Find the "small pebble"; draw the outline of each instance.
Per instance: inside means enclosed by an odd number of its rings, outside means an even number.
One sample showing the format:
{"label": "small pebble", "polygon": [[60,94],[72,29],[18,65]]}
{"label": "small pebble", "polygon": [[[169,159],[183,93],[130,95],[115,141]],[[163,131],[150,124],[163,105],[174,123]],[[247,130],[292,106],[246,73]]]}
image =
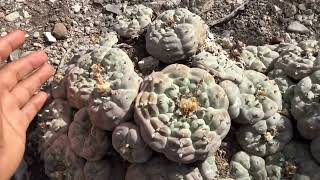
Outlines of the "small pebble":
{"label": "small pebble", "polygon": [[1,35],[1,37],[3,37],[7,35],[7,32],[2,32]]}
{"label": "small pebble", "polygon": [[38,32],[34,32],[33,35],[34,38],[39,38],[40,37],[40,33]]}
{"label": "small pebble", "polygon": [[53,30],[53,34],[56,38],[61,40],[66,39],[68,35],[68,31],[64,24],[62,23],[56,23]]}
{"label": "small pebble", "polygon": [[82,7],[83,6],[78,5],[80,4],[76,4],[72,6],[73,11],[76,13],[80,12],[80,11]]}
{"label": "small pebble", "polygon": [[19,12],[15,11],[16,12],[13,12],[7,15],[5,18],[6,21],[12,22],[18,19],[20,16]]}
{"label": "small pebble", "polygon": [[45,36],[47,41],[53,43],[57,41],[55,37],[50,33],[52,32],[44,32],[44,36]]}
{"label": "small pebble", "polygon": [[297,21],[294,21],[290,23],[287,29],[288,31],[292,32],[301,33],[305,33],[309,32],[309,29],[305,26]]}

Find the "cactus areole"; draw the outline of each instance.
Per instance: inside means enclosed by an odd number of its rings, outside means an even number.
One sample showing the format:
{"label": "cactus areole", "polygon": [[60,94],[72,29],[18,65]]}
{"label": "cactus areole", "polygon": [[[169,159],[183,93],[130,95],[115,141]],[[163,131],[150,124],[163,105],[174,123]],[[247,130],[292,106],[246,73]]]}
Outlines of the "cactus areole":
{"label": "cactus areole", "polygon": [[217,150],[222,140],[228,132],[230,128],[230,118],[228,112],[229,102],[225,92],[220,86],[215,83],[213,76],[204,70],[197,68],[190,68],[184,65],[174,64],[169,66],[160,72],[155,72],[145,79],[141,87],[141,91],[137,97],[135,108],[135,120],[140,128],[141,134],[146,143],[154,150],[162,153],[170,160],[183,163],[191,163],[199,160],[203,160],[207,157],[209,152]]}

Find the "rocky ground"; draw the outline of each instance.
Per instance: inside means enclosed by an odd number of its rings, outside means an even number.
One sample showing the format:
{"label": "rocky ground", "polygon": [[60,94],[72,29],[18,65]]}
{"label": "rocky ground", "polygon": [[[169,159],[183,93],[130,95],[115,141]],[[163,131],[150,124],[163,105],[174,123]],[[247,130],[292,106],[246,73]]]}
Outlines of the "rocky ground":
{"label": "rocky ground", "polygon": [[[0,33],[2,37],[14,29],[21,29],[27,32],[27,40],[23,47],[13,53],[10,57],[9,61],[15,60],[20,56],[31,51],[43,50],[48,53],[50,63],[58,69],[61,64],[66,63],[75,54],[87,49],[93,48],[106,33],[112,31],[112,27],[115,16],[121,12],[120,0],[0,0]],[[164,0],[142,1],[134,0],[129,3],[144,3],[155,10],[155,15],[166,9],[178,6],[185,6],[200,15],[210,26],[212,32],[215,37],[226,40],[232,44],[241,42],[247,45],[254,45],[273,44],[281,42],[287,42],[300,41],[304,39],[320,39],[320,0],[217,0],[213,1],[207,0],[203,6],[199,7],[190,0],[185,3],[179,4],[179,0],[172,0],[170,6],[165,6],[160,3]],[[34,179],[47,179],[40,167],[42,167],[34,148],[37,144],[32,140],[32,136],[30,135],[25,159],[28,165],[29,173],[27,178]],[[139,70],[138,62],[143,58],[148,56],[144,49],[143,37],[133,39],[122,39],[120,43],[125,43],[121,47],[127,51],[130,56],[137,64],[137,70]],[[227,176],[227,168],[223,159],[228,157],[225,152],[221,152],[221,161],[218,162],[220,168],[226,168],[226,170],[220,172]],[[228,151],[230,144],[227,137],[221,151]],[[35,125],[34,123],[30,128],[30,132]]]}

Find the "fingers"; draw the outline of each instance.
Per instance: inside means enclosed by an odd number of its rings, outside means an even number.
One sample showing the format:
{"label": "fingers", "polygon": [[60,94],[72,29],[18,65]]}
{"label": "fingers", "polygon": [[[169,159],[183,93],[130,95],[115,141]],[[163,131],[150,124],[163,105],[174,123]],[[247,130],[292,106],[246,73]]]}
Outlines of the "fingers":
{"label": "fingers", "polygon": [[54,71],[54,69],[47,63],[45,63],[34,73],[27,78],[21,81],[12,89],[11,94],[16,97],[19,109],[20,108],[22,108],[30,99],[34,94],[34,93],[38,91],[42,85],[44,83],[53,75]]}
{"label": "fingers", "polygon": [[26,76],[44,64],[48,59],[47,55],[43,52],[37,52],[26,56],[7,65],[0,70],[0,77],[7,77],[5,78],[1,78],[0,81],[2,87],[6,87],[9,91],[21,80]]}
{"label": "fingers", "polygon": [[10,33],[4,37],[0,39],[0,61],[5,59],[9,56],[11,52],[20,47],[24,43],[25,39],[25,33],[22,31],[18,30],[11,33]]}
{"label": "fingers", "polygon": [[42,92],[40,92],[32,97],[28,103],[22,108],[22,111],[27,119],[22,123],[26,123],[22,125],[24,126],[26,130],[27,128],[32,120],[33,120],[35,116],[42,107],[46,101],[48,96],[46,93],[41,91]]}

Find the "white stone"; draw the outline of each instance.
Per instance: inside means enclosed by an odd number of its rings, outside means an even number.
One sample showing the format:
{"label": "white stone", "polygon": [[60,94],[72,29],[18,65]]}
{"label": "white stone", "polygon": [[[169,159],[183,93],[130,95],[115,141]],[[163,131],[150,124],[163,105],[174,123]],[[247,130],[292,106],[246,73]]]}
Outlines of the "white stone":
{"label": "white stone", "polygon": [[80,4],[76,4],[72,6],[73,11],[77,13],[80,12],[80,11],[82,7],[83,6],[78,5]]}
{"label": "white stone", "polygon": [[57,41],[55,37],[50,33],[52,32],[44,32],[44,34],[46,38],[48,41],[53,43]]}
{"label": "white stone", "polygon": [[18,19],[20,16],[19,12],[15,11],[16,12],[13,12],[7,15],[5,18],[6,21],[12,22]]}

